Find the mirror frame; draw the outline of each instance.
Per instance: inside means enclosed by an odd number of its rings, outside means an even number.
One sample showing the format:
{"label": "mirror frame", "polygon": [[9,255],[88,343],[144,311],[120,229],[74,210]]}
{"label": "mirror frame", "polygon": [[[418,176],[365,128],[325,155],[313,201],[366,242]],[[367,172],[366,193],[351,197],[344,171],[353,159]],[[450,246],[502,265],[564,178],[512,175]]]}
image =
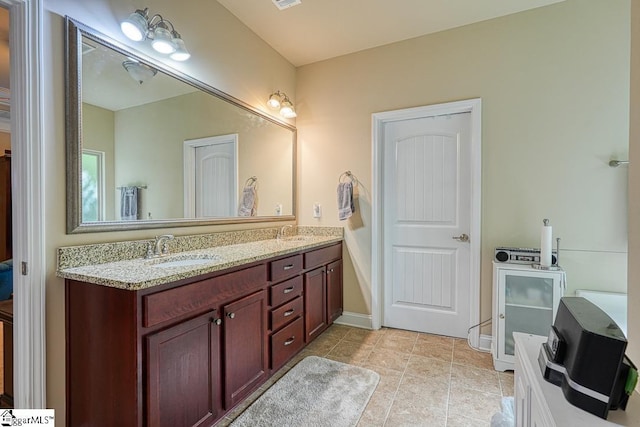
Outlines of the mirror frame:
{"label": "mirror frame", "polygon": [[[286,221],[296,220],[297,132],[296,127],[268,115],[240,100],[175,69],[160,61],[122,44],[67,16],[65,16],[65,74],[66,178],[66,207],[67,213],[66,230],[67,234],[179,227]],[[153,67],[202,91],[258,116],[265,120],[292,131],[292,215],[275,216],[207,218],[185,218],[154,220],[82,222],[82,215],[80,190],[82,139],[82,116],[81,112],[82,76],[82,64],[81,45],[83,36],[108,47],[122,54],[136,59]]]}

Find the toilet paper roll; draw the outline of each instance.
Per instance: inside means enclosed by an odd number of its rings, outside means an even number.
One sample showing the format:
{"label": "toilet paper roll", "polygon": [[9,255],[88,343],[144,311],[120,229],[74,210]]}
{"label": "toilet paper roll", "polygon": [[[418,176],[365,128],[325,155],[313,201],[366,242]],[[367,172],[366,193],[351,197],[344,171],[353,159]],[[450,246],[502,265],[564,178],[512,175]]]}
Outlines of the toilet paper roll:
{"label": "toilet paper roll", "polygon": [[541,229],[541,244],[540,261],[540,265],[544,267],[550,267],[552,264],[552,228],[549,224],[549,221],[545,219],[543,223],[544,224]]}

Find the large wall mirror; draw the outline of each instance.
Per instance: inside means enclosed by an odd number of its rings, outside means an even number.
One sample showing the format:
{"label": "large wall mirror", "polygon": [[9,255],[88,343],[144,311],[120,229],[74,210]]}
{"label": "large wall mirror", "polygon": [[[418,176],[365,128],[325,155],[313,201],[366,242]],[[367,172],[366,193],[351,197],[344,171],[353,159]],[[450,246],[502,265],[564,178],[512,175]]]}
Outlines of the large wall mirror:
{"label": "large wall mirror", "polygon": [[134,51],[71,19],[66,17],[67,185],[67,233],[71,233],[295,219],[295,170],[296,128],[255,110],[245,103],[143,54]]}

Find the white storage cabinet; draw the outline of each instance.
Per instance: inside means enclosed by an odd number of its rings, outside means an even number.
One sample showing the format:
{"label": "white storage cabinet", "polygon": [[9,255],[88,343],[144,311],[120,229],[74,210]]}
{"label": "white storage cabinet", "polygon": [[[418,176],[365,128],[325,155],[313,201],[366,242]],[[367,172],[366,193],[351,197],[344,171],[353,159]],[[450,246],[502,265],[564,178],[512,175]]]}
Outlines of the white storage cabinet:
{"label": "white storage cabinet", "polygon": [[537,335],[547,336],[555,318],[560,299],[563,295],[566,285],[566,279],[565,272],[561,270],[540,270],[528,265],[499,263],[494,261],[493,276],[493,285],[492,352],[495,369],[499,371],[514,370],[514,359],[515,348],[513,332],[520,332]]}

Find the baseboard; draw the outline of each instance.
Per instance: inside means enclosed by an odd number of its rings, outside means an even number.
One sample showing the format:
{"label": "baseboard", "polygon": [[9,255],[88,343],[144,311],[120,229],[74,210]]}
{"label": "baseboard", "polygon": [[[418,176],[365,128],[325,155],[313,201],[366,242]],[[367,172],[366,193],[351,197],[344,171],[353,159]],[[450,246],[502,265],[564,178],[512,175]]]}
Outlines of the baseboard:
{"label": "baseboard", "polygon": [[481,334],[479,340],[479,348],[482,350],[488,351],[490,352],[492,348],[492,336],[490,335],[485,335]]}
{"label": "baseboard", "polygon": [[343,314],[337,319],[333,322],[342,325],[357,327],[367,329],[372,329],[372,316],[358,313],[348,312],[343,312]]}

